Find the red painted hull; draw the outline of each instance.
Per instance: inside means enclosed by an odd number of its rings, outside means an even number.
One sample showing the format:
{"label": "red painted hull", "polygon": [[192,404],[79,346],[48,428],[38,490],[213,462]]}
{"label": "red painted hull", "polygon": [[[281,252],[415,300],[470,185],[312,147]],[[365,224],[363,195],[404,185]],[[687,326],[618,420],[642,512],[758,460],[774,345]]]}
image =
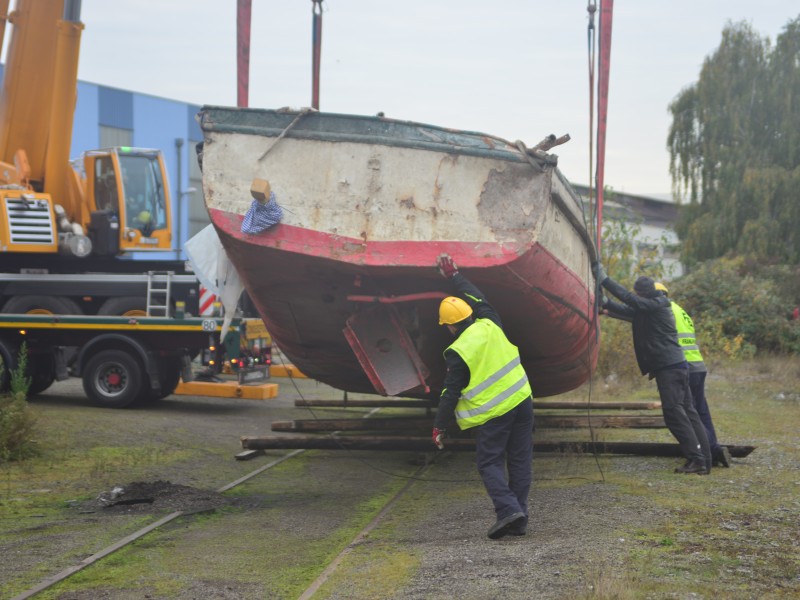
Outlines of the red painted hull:
{"label": "red painted hull", "polygon": [[251,297],[279,348],[306,375],[337,388],[352,392],[375,393],[377,389],[343,333],[350,318],[375,306],[379,299],[390,304],[426,371],[425,385],[398,394],[406,397],[435,398],[440,393],[444,372],[442,353],[452,340],[445,328],[438,325],[438,299],[453,292],[434,267],[437,256],[444,252],[456,257],[462,272],[482,290],[501,315],[509,339],[517,345],[536,397],[550,396],[574,389],[589,379],[597,359],[597,326],[592,320],[593,293],[584,282],[592,277],[577,275],[537,241],[524,249],[515,244],[469,243],[449,241],[368,241],[279,224],[255,236],[241,233],[242,216],[210,208],[209,214],[228,256],[238,270]]}

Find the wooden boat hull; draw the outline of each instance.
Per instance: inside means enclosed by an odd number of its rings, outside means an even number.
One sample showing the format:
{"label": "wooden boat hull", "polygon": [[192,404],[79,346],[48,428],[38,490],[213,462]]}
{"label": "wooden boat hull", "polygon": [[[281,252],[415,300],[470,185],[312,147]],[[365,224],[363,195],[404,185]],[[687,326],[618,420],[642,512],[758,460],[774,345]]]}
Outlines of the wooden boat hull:
{"label": "wooden boat hull", "polygon": [[[277,345],[304,374],[345,391],[432,398],[439,395],[444,374],[442,352],[453,339],[438,323],[438,302],[452,291],[435,268],[436,257],[445,252],[454,257],[463,273],[483,291],[502,316],[509,339],[517,345],[536,397],[549,396],[576,388],[588,379],[596,362],[597,328],[593,319],[594,285],[589,269],[594,252],[583,224],[579,200],[553,164],[526,156],[498,138],[378,118],[205,107],[201,113],[205,139],[202,162],[206,205],[221,241]],[[253,177],[268,179],[285,214],[283,222],[257,234],[241,233],[243,217],[252,202],[248,190]]]}

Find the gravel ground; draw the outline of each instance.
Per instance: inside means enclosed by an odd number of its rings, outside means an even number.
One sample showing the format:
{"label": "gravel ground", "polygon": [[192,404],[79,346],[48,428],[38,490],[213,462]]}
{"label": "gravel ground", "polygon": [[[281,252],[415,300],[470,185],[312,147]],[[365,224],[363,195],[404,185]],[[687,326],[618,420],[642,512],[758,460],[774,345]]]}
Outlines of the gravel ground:
{"label": "gravel ground", "polygon": [[[268,435],[270,421],[314,417],[292,405],[296,397],[339,399],[342,393],[309,381],[298,380],[299,391],[287,380],[279,380],[281,396],[266,402],[172,396],[153,408],[128,410],[97,409],[86,402],[77,381],[61,382],[32,403],[40,412],[46,426],[56,431],[64,421],[72,425],[63,442],[91,447],[147,445],[188,452],[191,460],[153,460],[152,464],[110,465],[108,477],[95,476],[81,488],[85,500],[72,502],[58,518],[4,524],[0,546],[0,581],[18,581],[13,588],[0,587],[0,597],[8,597],[72,565],[159,517],[172,512],[224,511],[203,526],[178,525],[160,534],[158,541],[175,558],[149,555],[147,543],[137,548],[145,552],[141,580],[110,588],[95,580],[87,589],[54,588],[48,597],[62,600],[168,598],[222,599],[297,598],[298,582],[293,574],[283,581],[278,573],[300,571],[304,587],[363,526],[363,521],[334,551],[320,545],[340,528],[347,526],[368,497],[393,495],[418,468],[411,453],[313,452],[291,467],[254,478],[230,495],[215,490],[286,453],[278,450],[251,462],[234,460],[241,436]],[[538,456],[534,463],[535,480],[530,499],[531,518],[528,535],[492,541],[485,536],[494,514],[477,476],[471,453],[445,453],[404,493],[370,533],[349,548],[339,567],[323,582],[315,598],[459,599],[612,597],[592,594],[592,588],[623,567],[633,542],[625,532],[655,529],[676,516],[645,498],[619,493],[614,485],[603,483],[591,457]],[[395,588],[370,579],[370,571],[387,551],[412,556],[419,564]],[[613,468],[668,486],[656,476],[674,467],[677,459],[612,457]],[[43,494],[59,485],[56,481],[32,481],[10,495]],[[169,574],[180,583],[178,591],[161,592],[148,573]],[[3,511],[13,507],[13,498],[4,496]],[[316,416],[332,416],[336,411],[315,410]]]}

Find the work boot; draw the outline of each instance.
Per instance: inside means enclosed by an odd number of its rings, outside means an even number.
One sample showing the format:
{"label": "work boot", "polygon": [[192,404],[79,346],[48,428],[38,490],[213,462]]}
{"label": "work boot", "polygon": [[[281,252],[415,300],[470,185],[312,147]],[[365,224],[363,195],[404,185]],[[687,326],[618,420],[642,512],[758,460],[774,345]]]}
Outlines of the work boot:
{"label": "work boot", "polygon": [[710,470],[704,462],[692,460],[688,462],[684,465],[675,469],[675,473],[692,474],[697,474],[704,475],[709,474]]}
{"label": "work boot", "polygon": [[488,537],[491,539],[500,539],[510,532],[509,531],[512,527],[525,524],[525,514],[522,512],[516,512],[502,519],[498,519],[488,532]]}
{"label": "work boot", "polygon": [[510,526],[507,532],[508,535],[517,536],[522,536],[526,535],[527,524],[529,519],[527,517],[520,521],[515,523]]}
{"label": "work boot", "polygon": [[726,446],[719,446],[714,455],[714,465],[719,465],[725,468],[729,468],[731,465],[731,456],[729,451]]}

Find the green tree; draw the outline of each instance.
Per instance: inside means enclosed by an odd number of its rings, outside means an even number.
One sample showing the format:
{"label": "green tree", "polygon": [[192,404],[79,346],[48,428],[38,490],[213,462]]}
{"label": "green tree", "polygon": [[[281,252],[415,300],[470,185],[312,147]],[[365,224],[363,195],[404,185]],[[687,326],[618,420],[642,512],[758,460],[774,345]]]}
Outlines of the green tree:
{"label": "green tree", "polygon": [[800,21],[800,16],[786,25],[773,48],[768,38],[763,39],[746,23],[727,24],[718,49],[705,59],[698,81],[681,91],[669,106],[672,117],[667,143],[670,153],[670,168],[675,196],[687,201],[676,229],[683,242],[682,255],[684,263],[691,267],[697,262],[730,254],[742,254],[777,262],[800,264]]}

